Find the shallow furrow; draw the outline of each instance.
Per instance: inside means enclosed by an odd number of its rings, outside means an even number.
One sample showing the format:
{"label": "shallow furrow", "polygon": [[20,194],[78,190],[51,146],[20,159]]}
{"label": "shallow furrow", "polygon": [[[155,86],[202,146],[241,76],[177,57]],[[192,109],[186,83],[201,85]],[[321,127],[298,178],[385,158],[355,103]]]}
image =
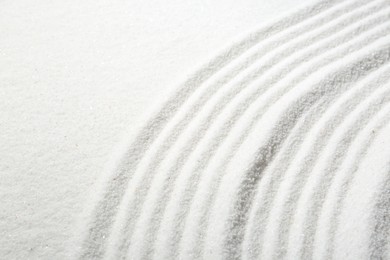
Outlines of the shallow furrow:
{"label": "shallow furrow", "polygon": [[[168,147],[172,141],[176,139],[176,136],[172,136],[172,134],[170,138],[165,138],[169,141],[166,144],[166,146],[164,146],[159,150],[163,152],[159,154],[162,157],[156,158],[156,156],[150,156],[150,158],[153,158],[155,166],[157,164],[162,160],[164,151],[168,151]],[[144,185],[142,190],[133,191],[133,192],[138,195],[131,196],[129,197],[135,198],[144,197],[139,195],[141,191],[142,192],[146,193],[146,191],[150,188],[146,186],[148,185]],[[176,129],[168,131],[166,132],[170,133],[173,133],[173,135],[177,135],[181,131],[177,131],[181,129],[180,127],[180,129]],[[144,167],[149,167],[148,170],[149,172],[154,170],[154,168],[150,168],[150,166],[148,163],[144,163],[147,165]],[[123,212],[134,212],[134,210],[127,210]],[[147,180],[149,179],[144,177],[140,180],[146,179]],[[125,228],[117,228],[121,230],[123,229],[126,229],[126,225]],[[139,205],[139,203],[132,203],[135,205]],[[125,233],[129,233],[131,231],[129,231]],[[188,119],[191,117],[187,116]],[[133,218],[135,217],[131,218],[129,219],[135,219]]]}
{"label": "shallow furrow", "polygon": [[[375,80],[370,83],[368,87],[362,92],[358,96],[354,95],[350,98],[349,102],[345,104],[343,110],[339,109],[331,112],[339,117],[340,111],[345,111],[352,110],[352,104],[363,101],[369,97],[372,105],[360,110],[362,114],[361,117],[353,122],[348,122],[350,126],[346,125],[346,121],[340,128],[344,132],[326,142],[328,146],[334,145],[331,149],[326,150],[311,172],[306,181],[305,187],[302,192],[300,204],[297,207],[296,216],[302,216],[298,223],[291,225],[290,242],[294,243],[289,246],[291,257],[306,258],[312,257],[312,249],[318,214],[321,210],[323,201],[329,186],[340,163],[344,159],[348,146],[348,141],[352,143],[352,139],[358,132],[352,132],[357,130],[356,125],[362,126],[366,124],[368,119],[378,112],[380,108],[375,97],[380,99],[390,94],[388,87],[386,86],[377,90],[374,90],[384,84],[384,80],[390,76],[388,67],[383,67],[387,70],[379,71],[385,75],[374,74],[371,78]],[[299,238],[295,238],[297,234],[303,234]],[[334,144],[340,144],[335,147]],[[320,133],[319,137],[322,138]]]}
{"label": "shallow furrow", "polygon": [[304,20],[309,18],[318,13],[329,8],[339,1],[334,0],[320,1],[314,5],[300,10],[289,16],[283,18],[266,26],[251,34],[225,50],[214,59],[202,67],[187,79],[169,99],[154,114],[141,130],[139,135],[129,141],[127,148],[123,153],[121,162],[113,166],[98,184],[99,195],[95,196],[92,207],[86,214],[88,219],[82,234],[83,239],[81,248],[75,255],[82,258],[89,257],[101,258],[104,253],[106,241],[120,202],[126,190],[128,183],[132,176],[131,171],[140,161],[144,153],[159,134],[158,134],[172,116],[177,112],[179,108],[186,100],[197,86],[208,79],[214,74],[222,69],[234,59],[240,56],[249,48],[268,36],[290,26],[297,24]]}
{"label": "shallow furrow", "polygon": [[[157,108],[137,134],[129,139],[97,185],[98,190],[84,216],[85,220],[80,243],[74,255],[80,259],[190,259],[325,258],[351,258],[350,251],[344,248],[348,240],[356,248],[359,243],[366,243],[352,254],[358,256],[385,257],[390,243],[386,240],[390,225],[386,217],[387,209],[386,185],[379,185],[386,175],[382,168],[371,180],[360,168],[360,160],[370,160],[367,154],[382,128],[388,124],[390,107],[390,92],[388,88],[390,51],[390,2],[386,0],[323,0],[271,22],[241,37],[192,74]],[[359,202],[369,213],[357,222],[359,210],[352,207],[362,187],[373,187]],[[363,233],[355,237],[345,237],[352,229],[345,226],[349,213]]]}
{"label": "shallow furrow", "polygon": [[[313,87],[310,92],[299,99],[295,105],[297,108],[291,106],[288,110],[292,114],[285,113],[283,117],[277,119],[269,117],[272,112],[269,112],[268,116],[265,120],[271,122],[278,119],[279,125],[270,123],[271,128],[262,134],[262,139],[269,135],[268,139],[264,140],[259,147],[265,147],[260,149],[259,156],[253,168],[246,173],[252,176],[245,176],[235,177],[241,179],[243,183],[239,182],[238,195],[235,199],[236,203],[231,215],[233,219],[229,221],[231,227],[226,231],[228,236],[225,248],[231,249],[237,246],[241,243],[242,230],[245,223],[246,215],[250,205],[254,184],[259,180],[260,174],[272,159],[277,148],[281,144],[288,134],[288,126],[292,127],[299,116],[300,106],[307,106],[317,98],[331,89],[327,89],[322,87],[315,92],[315,88]],[[352,71],[350,75],[342,69],[337,75],[342,78],[335,78],[336,82],[329,79],[325,80],[327,88],[334,87],[339,85],[340,81],[345,83],[345,79],[343,77],[349,76],[353,78],[355,72]],[[236,256],[236,252],[228,252],[228,255],[232,256]],[[284,106],[281,105],[273,109],[277,111]],[[272,132],[279,133],[276,136],[271,134]],[[291,94],[287,99],[287,100],[294,96]],[[368,71],[363,70],[362,73],[367,73]],[[363,66],[359,63],[356,66]],[[214,212],[214,215],[220,214]],[[230,164],[234,166],[238,164]],[[239,187],[243,187],[240,191]],[[357,67],[352,70],[358,69]],[[358,75],[361,77],[364,75]],[[239,156],[237,159],[241,159]],[[248,203],[243,203],[244,201]]]}
{"label": "shallow furrow", "polygon": [[[309,136],[307,143],[311,143],[315,146],[312,150],[309,145],[303,147],[307,152],[299,152],[299,159],[294,161],[294,164],[290,166],[286,173],[286,177],[279,188],[272,206],[266,227],[267,229],[264,235],[267,239],[267,243],[264,244],[264,253],[268,253],[276,254],[275,257],[284,255],[286,247],[286,234],[288,234],[290,224],[296,205],[298,197],[305,182],[298,181],[305,178],[312,170],[315,156],[306,157],[305,154],[315,155],[323,151],[323,147],[319,142],[309,141],[316,136]],[[374,57],[372,63],[376,63],[382,66],[381,62],[386,62],[386,60],[381,60],[377,61]],[[361,77],[368,72],[361,71],[356,73]],[[363,52],[368,53],[373,52],[367,47]],[[368,64],[366,65],[370,66],[373,64]]]}
{"label": "shallow furrow", "polygon": [[[317,136],[321,139],[321,143],[326,143],[330,135],[340,124],[351,110],[358,105],[359,99],[353,99],[369,94],[371,90],[375,89],[376,85],[370,85],[370,87],[366,87],[366,83],[376,78],[377,74],[369,76],[359,84],[349,89],[345,96],[347,97],[342,96],[329,108],[324,107],[311,115],[312,120],[306,123],[304,129],[299,129],[297,135],[296,140],[294,144],[286,143],[284,151],[277,155],[279,156],[264,174],[264,176],[257,189],[257,194],[254,202],[256,203],[252,210],[251,219],[248,223],[246,233],[247,240],[246,245],[242,247],[248,252],[253,248],[255,249],[250,258],[255,259],[258,255],[256,244],[262,244],[262,241],[258,235],[264,228],[263,222],[266,220],[266,213],[269,209],[272,202],[271,198],[274,196],[283,177],[284,173],[293,160],[295,156],[291,151],[291,146],[298,151],[305,140],[303,134],[310,136]],[[316,153],[309,152],[312,157]],[[298,236],[295,240],[299,240]]]}
{"label": "shallow furrow", "polygon": [[[175,176],[180,169],[180,167],[186,159],[186,155],[188,156],[191,152],[196,143],[197,138],[186,142],[182,142],[182,147],[176,149],[178,154],[180,154],[180,156],[176,163],[174,162],[165,164],[169,166],[173,164],[174,165],[170,171],[166,176],[169,176],[169,180],[172,182],[175,178]],[[214,118],[208,118],[202,123],[195,123],[192,131],[196,133],[198,136],[202,137],[208,125],[207,122],[212,122]],[[163,196],[170,191],[168,186],[163,188],[159,187],[159,189],[165,192],[160,194],[159,196],[157,192],[153,193],[156,199],[154,199],[160,201],[162,195]],[[154,236],[149,235],[157,228],[153,224],[149,227],[151,232],[143,232],[145,227],[140,228],[143,233],[148,234],[148,238],[150,239]],[[158,208],[163,207],[164,203],[159,202],[156,206],[148,206],[151,208],[155,208],[158,213]],[[229,98],[224,97],[223,101],[229,100]],[[203,127],[200,129],[195,128],[200,125]],[[169,152],[174,158],[173,152]],[[158,170],[160,173],[159,177],[161,177],[161,170]],[[145,218],[140,217],[144,222]],[[158,221],[160,218],[153,218]],[[219,140],[222,138],[217,138],[214,140]],[[143,241],[139,239],[136,239],[136,241]],[[147,244],[150,245],[150,241],[147,242]],[[225,131],[221,131],[222,133],[227,132]],[[138,245],[134,247],[139,248]],[[191,136],[190,134],[185,137]],[[163,199],[162,201],[168,201]],[[166,236],[166,233],[163,235]]]}
{"label": "shallow furrow", "polygon": [[[333,206],[334,210],[331,216],[331,223],[330,227],[331,231],[328,242],[329,245],[328,250],[321,258],[325,258],[329,257],[336,258],[353,259],[353,255],[356,254],[358,258],[362,258],[369,257],[369,249],[364,252],[360,252],[362,248],[368,248],[369,243],[357,247],[352,243],[354,250],[347,248],[341,250],[340,246],[345,246],[346,243],[353,242],[354,237],[347,238],[345,233],[340,231],[345,228],[350,229],[344,225],[350,221],[345,221],[346,216],[354,219],[354,223],[357,230],[364,228],[369,227],[366,215],[369,211],[362,211],[356,216],[356,210],[363,208],[356,207],[356,203],[345,203],[350,192],[355,188],[353,184],[358,175],[362,176],[359,168],[366,155],[368,149],[379,132],[390,123],[390,105],[387,105],[379,114],[372,119],[370,124],[365,127],[355,143],[347,162],[345,164],[346,168],[342,167],[338,174],[342,180],[341,193],[336,193],[337,197],[337,201]],[[377,169],[372,174],[372,179],[366,181],[366,184],[382,180],[375,176],[381,169]],[[356,196],[352,196],[358,205],[364,206],[366,204],[359,201],[368,199],[364,195],[360,199]],[[376,187],[365,187],[369,189],[365,192],[368,194],[376,191]],[[349,214],[345,214],[347,209]],[[358,233],[356,237],[361,237]],[[384,175],[388,174],[385,171]],[[357,191],[362,193],[362,190]],[[356,193],[356,189],[353,191]],[[340,183],[335,184],[339,185]]]}
{"label": "shallow furrow", "polygon": [[[238,136],[242,136],[241,132]],[[229,151],[233,149],[227,149]],[[246,128],[249,129],[251,128]],[[260,103],[260,102],[259,101],[259,103]]]}

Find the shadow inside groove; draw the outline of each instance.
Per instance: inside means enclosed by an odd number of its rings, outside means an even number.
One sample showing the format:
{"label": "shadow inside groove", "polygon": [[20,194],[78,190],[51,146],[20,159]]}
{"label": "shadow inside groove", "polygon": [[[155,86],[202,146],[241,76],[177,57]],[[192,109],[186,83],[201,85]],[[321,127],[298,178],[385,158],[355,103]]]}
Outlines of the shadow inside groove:
{"label": "shadow inside groove", "polygon": [[227,225],[226,236],[224,243],[224,259],[241,259],[241,247],[245,231],[245,226],[247,222],[249,211],[252,205],[256,187],[262,176],[264,171],[272,161],[283,143],[289,135],[291,129],[293,128],[305,111],[317,102],[324,96],[336,92],[345,84],[357,81],[378,68],[387,63],[390,57],[390,47],[387,45],[367,56],[363,57],[356,62],[337,72],[329,78],[325,77],[323,81],[314,86],[311,91],[304,95],[292,104],[276,123],[272,131],[273,135],[260,147],[257,153],[257,157],[250,169],[246,172],[242,182],[239,187],[238,193],[231,210]]}
{"label": "shadow inside groove", "polygon": [[372,233],[370,239],[370,259],[386,259],[387,257],[390,235],[390,162],[387,166],[388,171],[388,175],[386,178],[381,190],[378,195],[377,203],[373,212],[374,223]]}

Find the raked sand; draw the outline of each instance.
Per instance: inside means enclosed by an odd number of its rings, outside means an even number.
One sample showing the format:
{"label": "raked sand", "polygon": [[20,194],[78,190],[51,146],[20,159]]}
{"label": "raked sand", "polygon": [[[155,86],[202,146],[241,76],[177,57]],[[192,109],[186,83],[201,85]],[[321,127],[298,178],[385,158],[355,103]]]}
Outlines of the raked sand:
{"label": "raked sand", "polygon": [[351,259],[389,259],[390,223],[389,156],[390,84],[390,2],[386,0],[347,0],[343,1],[323,1],[287,15],[250,33],[201,68],[184,82],[149,120],[124,150],[120,160],[101,182],[82,232],[84,237],[76,254],[79,258],[136,259]]}
{"label": "raked sand", "polygon": [[237,38],[175,87],[167,97],[162,97],[136,132],[125,136],[107,164],[107,169],[90,189],[82,211],[78,215],[67,250],[67,256],[74,259],[390,259],[390,0],[321,0],[290,11],[259,24],[258,28]]}

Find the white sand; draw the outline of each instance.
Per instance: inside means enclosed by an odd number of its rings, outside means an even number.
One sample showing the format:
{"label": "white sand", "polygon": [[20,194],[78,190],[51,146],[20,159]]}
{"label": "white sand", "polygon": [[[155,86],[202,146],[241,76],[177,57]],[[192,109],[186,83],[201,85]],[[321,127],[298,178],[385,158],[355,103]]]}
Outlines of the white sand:
{"label": "white sand", "polygon": [[390,259],[390,177],[389,172],[390,88],[390,2],[386,0],[330,0],[224,1],[184,3],[180,1],[149,2],[135,1],[15,1],[0,2],[0,100],[1,168],[0,259],[7,259],[255,259]]}

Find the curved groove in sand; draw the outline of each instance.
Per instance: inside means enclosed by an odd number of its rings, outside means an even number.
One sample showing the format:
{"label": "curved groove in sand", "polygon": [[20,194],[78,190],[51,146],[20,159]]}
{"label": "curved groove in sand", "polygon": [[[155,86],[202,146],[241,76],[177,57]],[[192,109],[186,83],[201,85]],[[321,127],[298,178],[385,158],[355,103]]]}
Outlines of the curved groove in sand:
{"label": "curved groove in sand", "polygon": [[[225,128],[224,127],[223,132],[220,128],[219,130],[221,130],[218,132],[223,133],[229,132],[228,131],[225,126]],[[219,140],[222,138],[220,137],[216,137],[212,140]],[[210,152],[209,152],[207,156],[203,156],[206,158],[207,158],[213,154],[210,155]],[[215,149],[208,149],[208,151],[213,151]],[[237,108],[236,111],[239,111],[240,109],[241,108]],[[191,218],[191,222],[193,222],[193,220],[195,219]],[[262,104],[264,103],[258,102],[256,103],[261,104]],[[183,186],[179,185],[178,185],[179,188]],[[177,197],[175,198],[181,198],[181,196]],[[230,120],[230,122],[232,121],[234,120]],[[207,149],[205,149],[206,151],[207,153]],[[199,210],[199,206],[197,209]],[[234,114],[234,112],[231,113]],[[178,205],[177,202],[176,205]],[[251,128],[246,128],[249,129]],[[186,172],[188,171],[183,171]],[[197,201],[199,200],[194,200]],[[176,228],[175,231],[177,230]],[[256,96],[255,94],[254,96]],[[260,113],[259,111],[258,113]],[[184,204],[185,206],[185,203]]]}
{"label": "curved groove in sand", "polygon": [[[252,211],[252,215],[246,230],[247,243],[243,248],[258,248],[250,244],[260,242],[259,234],[263,228],[262,222],[266,220],[265,213],[269,211],[269,205],[272,204],[271,199],[277,191],[277,188],[281,181],[287,168],[295,157],[288,148],[293,145],[298,148],[302,146],[303,142],[307,140],[303,139],[302,132],[309,136],[313,136],[313,140],[318,139],[318,141],[313,141],[312,145],[317,143],[321,145],[328,142],[329,135],[333,133],[335,128],[339,126],[345,118],[361,101],[367,95],[379,85],[377,79],[377,73],[374,73],[349,90],[344,95],[339,98],[326,110],[319,111],[311,116],[311,121],[305,120],[306,130],[302,129],[298,129],[297,133],[292,133],[294,144],[288,143],[282,151],[279,156],[271,166],[269,170],[264,173],[264,178],[257,189],[257,196],[255,200],[257,204]],[[316,153],[315,150],[311,150],[306,156],[308,162],[315,162],[312,160],[307,157],[315,158]],[[257,250],[251,250],[251,258],[255,258],[258,254]],[[370,82],[371,80],[375,81],[368,87],[366,87],[366,81]],[[314,128],[313,126],[315,117],[319,120]],[[389,70],[386,67],[385,73]],[[295,249],[299,249],[298,245]],[[319,181],[317,179],[312,181]],[[300,136],[295,136],[297,134]]]}
{"label": "curved groove in sand", "polygon": [[[189,141],[183,141],[177,149],[174,145],[168,157],[165,161],[165,165],[174,165],[173,169],[168,170],[167,174],[163,167],[159,168],[159,173],[158,177],[167,176],[169,176],[169,181],[173,182],[178,171],[180,172],[181,167],[190,154],[191,153],[186,153],[186,148],[191,147],[191,149],[196,148],[199,140],[206,134],[209,127],[208,122],[213,122],[221,107],[223,108],[227,101],[229,101],[232,94],[228,94],[220,98],[221,102],[215,102],[214,109],[202,108],[200,115],[208,115],[210,110],[211,117],[207,116],[203,121],[197,122],[195,118],[191,124],[190,130],[181,135],[188,139],[192,137]],[[146,207],[156,210],[165,203],[157,201],[169,201],[170,204],[179,205],[186,205],[186,203],[174,202],[174,200],[166,199],[163,196],[168,193],[172,184],[165,184],[154,186],[152,195],[155,197],[155,205],[150,200]],[[148,223],[139,226],[139,230],[143,233],[148,234],[149,240],[152,236],[153,231],[159,228],[154,223]],[[230,113],[231,118],[227,120],[231,123],[236,120],[238,113],[245,109],[245,104],[236,108],[234,112]],[[175,241],[178,239],[170,238],[167,232],[163,232],[165,239],[171,241]],[[218,130],[225,135],[230,131],[226,127]],[[152,217],[142,216],[137,218],[145,222]],[[215,140],[219,141],[223,140],[223,136],[211,138]],[[251,93],[251,98],[252,100],[259,95],[255,93]],[[249,104],[253,101],[247,100],[241,103]],[[141,248],[137,243],[134,243],[134,247]],[[180,185],[175,185],[180,188],[186,186]],[[209,152],[214,149],[206,148]],[[210,147],[217,147],[218,143]],[[143,241],[139,238],[134,241]],[[163,190],[164,192],[159,193],[158,190]],[[150,244],[151,242],[147,240],[146,244]],[[145,232],[146,228],[149,228],[149,231]],[[178,220],[177,216],[172,219]],[[179,230],[177,225],[175,231]],[[241,91],[234,91],[235,94]],[[211,157],[208,154],[205,158]],[[195,161],[200,162],[201,158]],[[149,212],[147,209],[142,212]],[[181,196],[176,196],[176,198],[181,198]],[[198,129],[199,124],[202,128]],[[180,158],[176,159],[175,160],[175,156]],[[186,207],[181,207],[179,208],[183,209]],[[160,212],[155,214],[162,214]],[[185,176],[185,174],[179,176]],[[175,161],[180,163],[175,163]]]}
{"label": "curved groove in sand", "polygon": [[[258,151],[258,156],[250,170],[246,172],[242,179],[242,183],[237,188],[237,195],[233,196],[235,201],[228,219],[228,230],[224,247],[229,250],[227,255],[235,257],[240,257],[238,248],[241,244],[243,233],[243,228],[246,224],[248,211],[250,209],[253,196],[253,192],[258,181],[261,179],[262,173],[269,164],[288,135],[290,130],[295,124],[304,110],[314,104],[314,102],[325,95],[332,99],[335,89],[347,86],[347,82],[356,82],[355,73],[361,77],[376,67],[364,66],[362,64],[374,64],[380,66],[380,63],[373,62],[374,58],[367,52],[361,61],[356,61],[356,63],[346,69],[339,69],[323,82],[310,87],[305,91],[306,84],[302,84],[299,90],[294,89],[296,93],[287,96],[281,102],[285,103],[286,111],[286,112],[279,111],[283,103],[278,106],[274,105],[275,109],[268,114],[282,115],[273,120],[275,121],[264,135],[268,137],[262,142]],[[272,242],[282,238],[285,230],[278,232],[279,227],[286,228],[286,222],[291,215],[279,214],[280,210],[287,206],[291,207],[294,200],[288,198],[296,195],[290,191],[291,182],[287,182],[285,186],[281,186],[280,191],[280,196],[277,196],[271,211],[265,234],[267,240],[265,251],[269,251],[268,246],[272,251]],[[388,49],[386,48],[379,52],[388,57]],[[279,217],[282,217],[282,224],[278,224]],[[294,167],[290,167],[288,171],[295,171]],[[293,99],[291,106],[287,101]],[[288,193],[290,197],[285,197]],[[335,66],[329,69],[333,70]],[[274,135],[271,133],[278,133]]]}
{"label": "curved groove in sand", "polygon": [[[240,40],[192,75],[155,113],[131,142],[118,164],[102,179],[100,190],[88,215],[83,243],[78,258],[137,259],[204,259],[309,258],[325,258],[339,254],[335,250],[338,216],[344,202],[345,187],[359,161],[346,158],[351,149],[359,150],[362,155],[371,142],[361,138],[361,129],[371,126],[373,120],[382,127],[388,121],[377,119],[377,114],[383,115],[390,93],[388,88],[390,49],[390,2],[386,0],[330,0],[320,2],[263,27]],[[385,255],[384,235],[378,231],[372,238],[379,245],[370,245],[371,255]],[[384,215],[381,206],[378,215]],[[298,240],[293,238],[302,233]]]}
{"label": "curved groove in sand", "polygon": [[[384,70],[379,71],[382,75],[375,73],[373,77],[369,77],[371,82],[367,86],[358,96],[353,95],[349,102],[345,104],[346,108],[351,109],[352,102],[356,102],[356,100],[361,100],[365,102],[371,102],[371,105],[364,109],[360,109],[363,114],[359,120],[351,123],[349,127],[339,126],[344,131],[344,135],[340,134],[338,138],[334,140],[330,139],[327,146],[333,143],[339,143],[339,147],[334,145],[329,151],[324,151],[324,155],[313,169],[313,173],[306,181],[305,187],[302,192],[295,218],[295,223],[291,225],[290,237],[289,241],[293,242],[291,235],[297,232],[303,232],[302,240],[300,244],[289,244],[290,252],[298,257],[312,257],[312,244],[314,240],[314,234],[319,212],[321,211],[322,204],[335,173],[341,160],[344,159],[346,152],[346,144],[350,139],[352,135],[356,135],[353,128],[358,124],[362,126],[367,124],[367,118],[373,117],[388,100],[383,100],[383,97],[388,97],[390,93],[388,86],[390,69],[387,65]],[[346,111],[345,107],[344,110],[335,110],[333,115],[339,115],[341,111]],[[345,125],[348,120],[342,123]],[[298,216],[302,216],[300,220]],[[302,244],[303,248],[299,248]],[[298,253],[301,249],[302,253]],[[383,86],[381,84],[388,84]],[[343,148],[340,144],[343,144]]]}
{"label": "curved groove in sand", "polygon": [[[358,169],[358,164],[355,162],[360,162],[364,158],[369,147],[379,131],[386,126],[388,126],[390,118],[390,106],[389,104],[372,119],[369,125],[365,127],[359,137],[359,141],[355,143],[352,155],[344,166],[349,168],[341,167],[339,176],[343,178],[341,191],[338,195],[337,202],[333,206],[334,210],[332,222],[329,228],[336,231],[330,234],[328,242],[329,245],[328,250],[324,255],[324,257],[333,257],[336,255],[345,255],[346,252],[336,252],[339,254],[335,254],[336,248],[336,243],[339,239],[336,235],[340,226],[340,214],[343,209],[342,205],[350,188],[352,182]],[[376,248],[371,248],[371,253],[377,250]],[[335,182],[336,186],[340,183]]]}
{"label": "curved groove in sand", "polygon": [[[188,115],[184,115],[185,121],[184,119],[184,123],[179,124],[179,128],[177,128],[173,130],[169,128],[164,132],[168,133],[168,141],[163,147],[158,149],[155,155],[159,156],[160,157],[152,156],[145,156],[146,158],[151,157],[152,157],[154,161],[153,165],[159,164],[157,163],[162,160],[164,153],[168,148],[167,148],[172,140],[176,140],[174,139],[177,138],[177,134],[180,133],[182,128],[186,126],[191,118],[192,118],[192,114],[186,114]],[[140,192],[139,190],[135,190],[131,191],[132,187],[128,188],[128,193],[132,192],[137,194],[137,197],[134,196],[131,198],[136,199],[140,197],[143,199],[144,195],[139,195],[141,191],[147,189],[148,189],[148,186],[144,184],[143,188]],[[193,110],[197,111],[196,110],[202,103],[197,102],[194,106]],[[200,101],[204,103],[205,98],[206,98],[211,94],[207,93],[206,94]],[[142,176],[141,176],[139,181],[148,179],[148,177]],[[219,80],[217,86],[214,86],[214,88],[220,86],[221,82]],[[133,181],[133,187],[136,186],[137,181]],[[137,212],[137,209],[133,209],[129,211],[132,212]],[[139,201],[135,201],[134,205],[139,205]],[[159,137],[160,139],[164,139],[162,133]],[[210,92],[213,88],[208,87],[208,91]],[[182,111],[181,109],[182,115],[185,110],[183,107]],[[153,170],[153,168],[149,167],[148,170]],[[146,162],[146,167],[150,166]],[[130,233],[130,230],[127,232],[125,233]],[[149,149],[152,151],[155,149]],[[130,217],[130,219],[135,219],[131,217]],[[190,103],[191,105],[191,102],[187,102]],[[142,168],[142,165],[141,167],[138,168]],[[116,244],[118,243],[113,243]]]}

